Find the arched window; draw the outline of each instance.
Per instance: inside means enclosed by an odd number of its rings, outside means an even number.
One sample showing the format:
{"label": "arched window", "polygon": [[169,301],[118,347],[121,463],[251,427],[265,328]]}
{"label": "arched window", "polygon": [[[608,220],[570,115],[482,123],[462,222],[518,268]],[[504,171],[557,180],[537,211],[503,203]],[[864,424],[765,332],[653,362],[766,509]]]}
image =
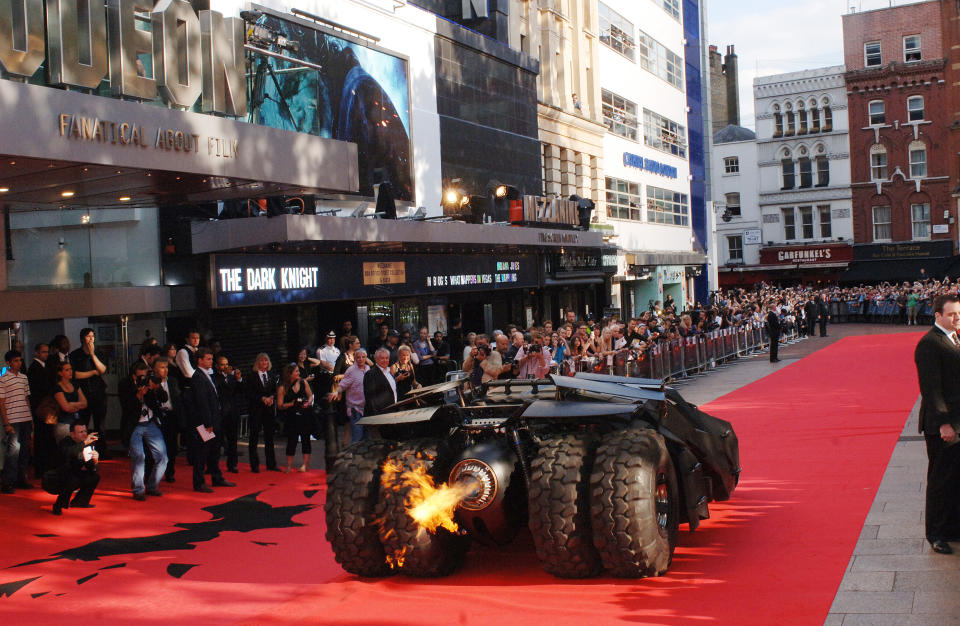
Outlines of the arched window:
{"label": "arched window", "polygon": [[775,126],[773,138],[778,138],[783,136],[783,117],[779,105],[774,105],[773,109],[773,113]]}
{"label": "arched window", "polygon": [[820,111],[817,105],[817,101],[812,99],[809,101],[809,113],[811,122],[810,125],[810,133],[819,133],[821,128],[820,115]]}
{"label": "arched window", "polygon": [[816,186],[821,187],[829,186],[829,164],[827,156],[823,154],[819,154],[815,159],[816,164],[817,180]]}
{"label": "arched window", "polygon": [[921,141],[912,141],[909,146],[909,158],[910,178],[923,178],[927,176],[927,154],[925,144]]}
{"label": "arched window", "polygon": [[892,241],[892,215],[890,205],[882,206],[872,206],[873,230],[873,241]]}
{"label": "arched window", "polygon": [[880,144],[874,144],[870,150],[870,162],[871,180],[878,181],[883,181],[887,180],[887,155],[886,148]]}
{"label": "arched window", "polygon": [[873,126],[878,125],[883,125],[885,122],[885,103],[881,100],[875,100],[868,103],[868,109],[869,125]]}
{"label": "arched window", "polygon": [[830,102],[828,98],[825,98],[820,102],[823,110],[823,117],[822,132],[832,132],[832,110],[830,106]]}
{"label": "arched window", "polygon": [[907,100],[908,121],[920,121],[924,120],[925,111],[924,110],[924,100],[922,96],[910,96]]}
{"label": "arched window", "polygon": [[791,136],[795,135],[796,130],[795,117],[794,113],[790,104],[788,103],[786,106],[786,127],[785,136]]}
{"label": "arched window", "polygon": [[807,134],[808,130],[808,126],[807,113],[803,102],[799,102],[797,108],[797,114],[799,121],[797,134],[802,135]]}
{"label": "arched window", "polygon": [[793,189],[795,186],[795,172],[794,163],[789,150],[784,149],[782,153],[781,163],[782,175],[782,189]]}

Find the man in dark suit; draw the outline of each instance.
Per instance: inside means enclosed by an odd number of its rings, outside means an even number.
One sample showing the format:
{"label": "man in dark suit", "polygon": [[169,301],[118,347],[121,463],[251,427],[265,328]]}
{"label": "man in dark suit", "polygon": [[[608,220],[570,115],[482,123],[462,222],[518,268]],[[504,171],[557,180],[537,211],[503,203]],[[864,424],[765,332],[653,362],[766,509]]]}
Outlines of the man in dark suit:
{"label": "man in dark suit", "polygon": [[[64,464],[52,473],[56,484],[44,484],[44,488],[56,492],[58,497],[53,506],[53,514],[62,515],[62,509],[72,506],[76,508],[94,508],[90,501],[100,478],[97,469],[99,455],[93,447],[98,438],[95,434],[88,434],[86,425],[81,423],[72,423],[69,436],[62,439],[58,446]],[[77,492],[71,502],[71,496],[75,490]]]}
{"label": "man in dark suit", "polygon": [[772,300],[767,303],[768,312],[766,318],[766,326],[770,342],[770,362],[773,363],[779,362],[778,353],[780,333],[780,320],[775,303]]}
{"label": "man in dark suit", "polygon": [[57,464],[57,458],[58,454],[53,432],[55,426],[47,424],[37,410],[40,401],[52,394],[53,387],[46,370],[45,362],[49,353],[49,349],[46,343],[40,343],[35,346],[33,358],[26,372],[31,393],[29,400],[34,419],[34,452],[33,459],[36,476],[41,479],[44,472],[54,468]]}
{"label": "man in dark suit", "polygon": [[249,443],[248,450],[251,472],[259,473],[259,458],[258,449],[260,432],[263,430],[265,462],[268,471],[280,471],[277,466],[274,448],[276,380],[270,375],[271,363],[269,356],[261,352],[255,359],[253,370],[246,378],[244,385],[248,402],[249,418]]}
{"label": "man in dark suit", "polygon": [[916,347],[915,358],[921,394],[920,431],[924,434],[928,457],[928,468],[925,513],[926,537],[935,552],[949,554],[953,551],[947,540],[960,538],[960,498],[958,488],[960,484],[960,445],[956,444],[956,424],[960,423],[960,348],[956,332],[960,325],[960,299],[954,294],[938,295],[934,301],[935,325],[925,334]]}
{"label": "man in dark suit", "polygon": [[396,383],[389,370],[390,358],[390,351],[386,348],[379,348],[374,355],[375,365],[364,376],[363,383],[365,404],[364,415],[370,416],[382,413],[384,409],[397,401]]}
{"label": "man in dark suit", "polygon": [[[197,367],[191,379],[192,409],[193,407],[190,440],[194,449],[193,486],[195,491],[209,493],[213,491],[205,482],[205,472],[209,470],[212,486],[235,486],[235,483],[226,481],[219,467],[219,443],[215,433],[221,429],[221,410],[219,397],[212,376],[213,354],[208,348],[198,348],[197,353]],[[205,442],[200,430],[210,437]]]}
{"label": "man in dark suit", "polygon": [[175,459],[179,450],[178,435],[184,430],[184,422],[185,416],[182,404],[182,393],[177,378],[170,376],[169,360],[165,357],[158,357],[153,359],[152,366],[154,374],[161,379],[160,385],[167,394],[167,400],[161,405],[161,429],[167,450],[168,462],[165,472],[165,480],[169,483],[175,482]]}
{"label": "man in dark suit", "polygon": [[825,295],[821,294],[818,299],[817,304],[817,314],[819,325],[819,331],[820,337],[827,337],[827,324],[830,317],[828,311],[828,304]]}
{"label": "man in dark suit", "polygon": [[809,337],[813,337],[815,333],[817,318],[817,304],[815,298],[811,296],[811,299],[806,302],[804,306],[804,310],[806,326],[806,335]]}
{"label": "man in dark suit", "polygon": [[235,369],[229,365],[227,357],[222,355],[216,356],[216,367],[213,377],[220,399],[222,432],[217,433],[226,460],[227,472],[238,473],[238,451],[239,413],[239,398],[241,391],[242,377],[239,369]]}

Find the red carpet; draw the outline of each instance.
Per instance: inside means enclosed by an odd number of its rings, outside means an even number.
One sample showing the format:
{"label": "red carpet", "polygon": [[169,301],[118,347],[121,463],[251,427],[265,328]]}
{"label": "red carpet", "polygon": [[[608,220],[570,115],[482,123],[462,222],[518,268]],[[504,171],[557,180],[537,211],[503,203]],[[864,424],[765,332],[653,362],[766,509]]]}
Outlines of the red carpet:
{"label": "red carpet", "polygon": [[[129,499],[127,463],[109,461],[103,469],[105,487],[95,496],[96,510],[67,510],[61,519],[49,514],[52,497],[35,490],[0,497],[4,531],[0,539],[0,610],[4,623],[102,623],[103,619],[125,623],[293,623],[382,624],[514,623],[535,619],[554,624],[617,623],[820,624],[824,621],[896,441],[918,394],[912,359],[917,333],[847,338],[706,406],[706,411],[734,422],[740,440],[743,479],[731,502],[711,506],[713,517],[692,534],[684,531],[669,575],[657,579],[562,581],[541,572],[528,535],[508,551],[472,550],[465,568],[451,577],[426,581],[398,577],[376,581],[359,580],[339,570],[323,537],[323,474],[240,473],[237,487],[218,489],[214,495],[193,494],[185,470],[163,496],[140,504]],[[20,563],[56,557],[60,558],[14,567]],[[96,541],[107,537],[129,541]]]}

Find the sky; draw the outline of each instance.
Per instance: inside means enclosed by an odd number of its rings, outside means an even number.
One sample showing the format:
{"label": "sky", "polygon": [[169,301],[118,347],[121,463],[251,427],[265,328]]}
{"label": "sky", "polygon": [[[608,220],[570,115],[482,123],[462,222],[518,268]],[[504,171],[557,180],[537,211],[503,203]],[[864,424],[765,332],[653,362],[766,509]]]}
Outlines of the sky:
{"label": "sky", "polygon": [[[841,16],[854,6],[859,12],[891,6],[890,0],[707,0],[707,31],[709,43],[717,46],[722,55],[728,45],[734,44],[739,63],[741,125],[754,130],[752,82],[755,77],[843,64],[843,50]],[[892,0],[894,6],[912,4],[920,0]]]}

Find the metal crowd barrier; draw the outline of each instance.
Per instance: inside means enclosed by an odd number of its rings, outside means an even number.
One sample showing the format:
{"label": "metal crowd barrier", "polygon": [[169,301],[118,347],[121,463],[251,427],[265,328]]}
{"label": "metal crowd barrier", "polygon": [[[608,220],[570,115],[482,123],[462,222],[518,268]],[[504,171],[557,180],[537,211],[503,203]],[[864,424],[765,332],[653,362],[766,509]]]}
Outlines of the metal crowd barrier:
{"label": "metal crowd barrier", "polygon": [[[556,368],[561,375],[570,375],[582,371],[632,377],[657,379],[665,381],[697,374],[705,374],[720,366],[769,349],[770,341],[763,323],[750,322],[741,326],[711,331],[691,337],[659,342],[644,351],[625,350],[603,357],[588,357],[565,361]],[[780,342],[784,344],[795,343],[801,339],[795,326],[787,329],[781,334]]]}

